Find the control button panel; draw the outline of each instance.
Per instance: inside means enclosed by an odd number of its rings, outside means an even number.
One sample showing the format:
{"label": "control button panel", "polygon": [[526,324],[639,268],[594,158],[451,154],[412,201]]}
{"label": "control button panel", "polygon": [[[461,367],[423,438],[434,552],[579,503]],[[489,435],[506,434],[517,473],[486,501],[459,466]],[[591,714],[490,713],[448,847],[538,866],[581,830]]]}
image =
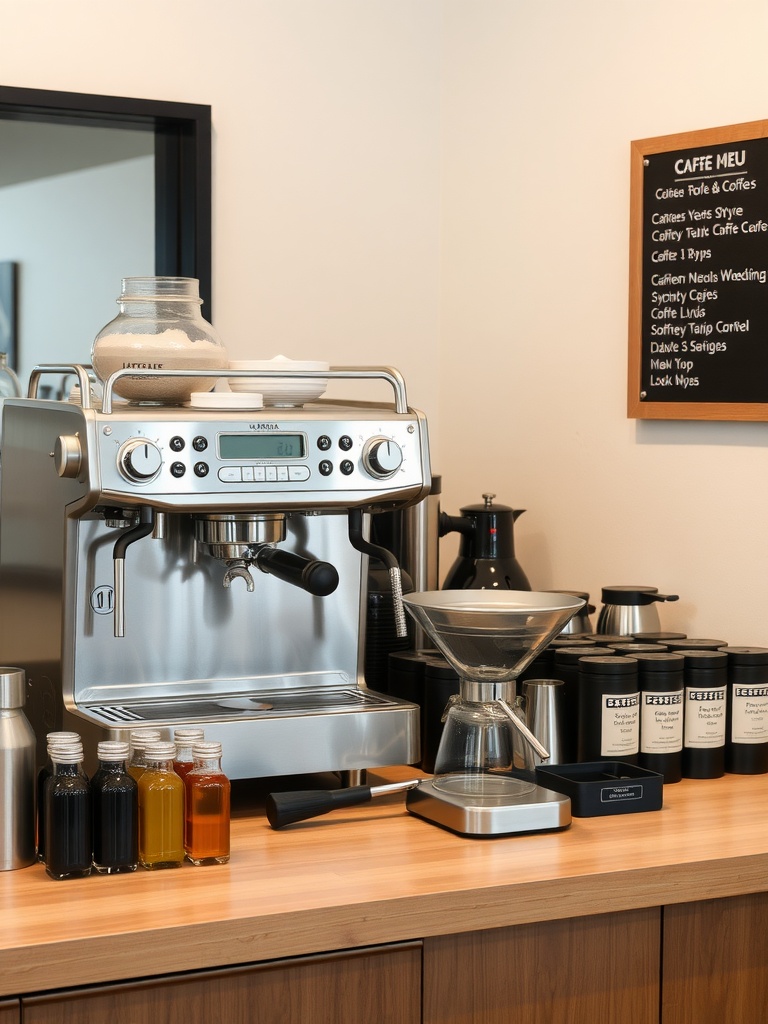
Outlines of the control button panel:
{"label": "control button panel", "polygon": [[88,430],[89,444],[98,439],[100,458],[82,457],[90,472],[102,474],[92,487],[131,500],[155,499],[173,505],[189,501],[190,506],[218,501],[277,503],[284,499],[295,506],[320,507],[326,504],[342,507],[390,498],[395,500],[424,486],[426,427],[419,413],[398,414],[386,406],[363,411],[342,407],[353,416],[303,415],[299,409],[285,415],[279,410],[224,416],[166,410],[147,420],[148,408],[105,416],[96,409],[92,428]]}

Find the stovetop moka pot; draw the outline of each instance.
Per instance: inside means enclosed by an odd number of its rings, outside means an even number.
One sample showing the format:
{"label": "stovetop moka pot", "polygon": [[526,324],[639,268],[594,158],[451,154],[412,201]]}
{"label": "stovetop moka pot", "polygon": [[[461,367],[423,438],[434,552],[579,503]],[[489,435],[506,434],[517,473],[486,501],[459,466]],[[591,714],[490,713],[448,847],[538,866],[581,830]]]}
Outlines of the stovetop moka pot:
{"label": "stovetop moka pot", "polygon": [[460,509],[461,515],[456,517],[441,512],[438,531],[441,537],[451,532],[458,532],[461,536],[459,555],[449,570],[442,589],[502,589],[531,591],[531,586],[526,575],[515,556],[514,537],[514,522],[526,510],[514,510],[507,506],[493,503],[496,494],[483,494],[484,504],[469,505]]}

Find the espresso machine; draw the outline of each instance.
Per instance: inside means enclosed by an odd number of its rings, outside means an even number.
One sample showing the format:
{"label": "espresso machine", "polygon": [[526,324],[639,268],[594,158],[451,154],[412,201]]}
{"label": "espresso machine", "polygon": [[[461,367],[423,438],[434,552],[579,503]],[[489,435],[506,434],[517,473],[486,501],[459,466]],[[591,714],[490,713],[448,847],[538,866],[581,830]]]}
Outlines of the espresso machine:
{"label": "espresso machine", "polygon": [[[118,370],[105,382],[102,398],[94,397],[89,366],[39,366],[31,375],[27,397],[5,401],[0,502],[0,615],[3,661],[26,670],[29,688],[27,714],[37,733],[39,759],[49,730],[70,729],[80,732],[92,757],[99,738],[128,739],[137,727],[198,726],[224,746],[224,769],[232,779],[333,772],[356,777],[368,767],[415,762],[420,756],[417,706],[367,689],[363,677],[367,561],[373,555],[388,565],[399,630],[405,630],[396,560],[369,540],[371,516],[419,503],[431,487],[427,427],[423,414],[408,407],[402,375],[390,368],[336,367],[323,374],[330,381],[374,380],[391,390],[391,402],[317,400],[310,403],[243,410],[210,393],[200,407],[124,401],[114,388],[122,376],[184,375],[187,371]],[[74,373],[79,383],[69,400],[38,399],[38,383],[47,373]],[[231,376],[231,371],[194,371],[195,378]]]}

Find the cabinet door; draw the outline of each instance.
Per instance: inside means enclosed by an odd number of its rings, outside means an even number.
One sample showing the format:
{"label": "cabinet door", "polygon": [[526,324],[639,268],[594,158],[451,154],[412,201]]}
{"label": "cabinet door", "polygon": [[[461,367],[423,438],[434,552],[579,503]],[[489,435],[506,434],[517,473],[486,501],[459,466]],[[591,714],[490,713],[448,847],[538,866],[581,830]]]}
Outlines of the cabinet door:
{"label": "cabinet door", "polygon": [[17,999],[0,999],[0,1024],[20,1024],[21,1016],[20,1001]]}
{"label": "cabinet door", "polygon": [[660,909],[652,909],[534,924],[424,940],[424,1024],[593,1024],[658,1024],[660,973]]}
{"label": "cabinet door", "polygon": [[134,1024],[138,1021],[168,1024],[316,1024],[361,1024],[380,1021],[389,1024],[419,1024],[421,1013],[421,943],[410,943],[231,969],[204,971],[186,975],[63,992],[22,999],[25,1024]]}
{"label": "cabinet door", "polygon": [[726,1024],[764,1024],[768,1011],[768,893],[664,907],[662,1024]]}

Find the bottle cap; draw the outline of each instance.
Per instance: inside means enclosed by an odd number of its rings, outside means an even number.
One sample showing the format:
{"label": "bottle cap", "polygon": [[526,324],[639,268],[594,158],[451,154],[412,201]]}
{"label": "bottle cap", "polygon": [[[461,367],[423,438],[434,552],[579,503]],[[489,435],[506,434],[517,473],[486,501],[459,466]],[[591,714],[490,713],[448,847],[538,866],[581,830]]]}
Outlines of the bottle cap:
{"label": "bottle cap", "polygon": [[192,749],[193,757],[203,759],[210,759],[222,756],[222,743],[211,741],[209,742],[199,742],[194,744]]}
{"label": "bottle cap", "polygon": [[174,740],[177,744],[188,745],[195,741],[204,739],[204,730],[200,728],[186,727],[179,727],[174,730]]}
{"label": "bottle cap", "polygon": [[26,701],[26,686],[25,673],[23,669],[12,667],[0,667],[0,708],[7,710],[25,707]]}
{"label": "bottle cap", "polygon": [[48,748],[53,762],[60,764],[75,764],[81,762],[83,758],[83,746],[81,741],[72,741],[71,743],[53,748]]}
{"label": "bottle cap", "polygon": [[147,761],[157,761],[172,760],[176,752],[175,743],[167,741],[159,741],[146,744],[144,747],[144,756]]}
{"label": "bottle cap", "polygon": [[100,761],[118,761],[125,760],[129,755],[129,743],[121,741],[100,741],[97,745],[97,756]]}

